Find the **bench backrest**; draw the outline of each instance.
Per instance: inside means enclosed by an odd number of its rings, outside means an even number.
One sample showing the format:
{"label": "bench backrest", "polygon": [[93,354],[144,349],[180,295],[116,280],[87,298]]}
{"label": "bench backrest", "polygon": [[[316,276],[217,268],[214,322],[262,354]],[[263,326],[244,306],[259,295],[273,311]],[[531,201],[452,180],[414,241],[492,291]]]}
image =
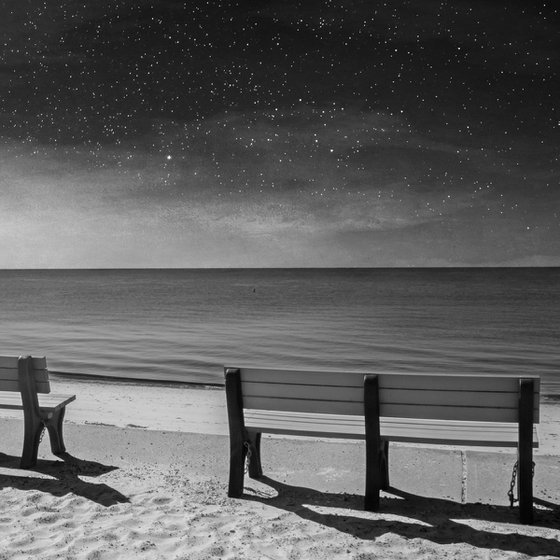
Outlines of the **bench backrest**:
{"label": "bench backrest", "polygon": [[[540,377],[530,375],[524,376],[459,374],[389,373],[378,374],[379,386],[380,416],[385,417],[494,422],[518,422],[520,379],[530,379],[534,381],[534,423],[539,422],[539,405]],[[349,415],[364,415],[364,373],[297,371],[246,368],[226,368],[240,371],[243,408],[250,409]]]}
{"label": "bench backrest", "polygon": [[[11,391],[20,392],[18,376],[18,357],[8,356],[0,356],[0,391]],[[33,372],[35,379],[35,385],[38,393],[50,393],[50,384],[46,359],[45,357],[32,357]]]}

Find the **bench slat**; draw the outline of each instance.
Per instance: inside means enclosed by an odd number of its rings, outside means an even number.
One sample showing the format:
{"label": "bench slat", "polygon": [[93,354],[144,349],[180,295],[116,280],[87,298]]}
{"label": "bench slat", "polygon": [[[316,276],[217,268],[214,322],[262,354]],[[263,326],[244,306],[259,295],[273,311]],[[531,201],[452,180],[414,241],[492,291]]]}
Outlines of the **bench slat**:
{"label": "bench slat", "polygon": [[46,410],[57,410],[76,400],[76,395],[49,394],[47,395],[38,395],[39,407]]}
{"label": "bench slat", "polygon": [[[380,402],[380,415],[387,417],[408,418],[425,417],[441,420],[508,422],[516,422],[518,414],[517,408],[497,408],[446,406],[431,406],[412,404],[394,404]],[[331,413],[336,414],[363,416],[364,410],[362,403],[354,403],[330,401],[317,401],[289,400],[270,398],[262,398],[256,399],[244,398],[244,409],[285,410],[291,412]]]}
{"label": "bench slat", "polygon": [[[0,356],[0,368],[15,369],[17,372],[18,362],[18,356]],[[46,357],[32,357],[32,362],[34,370],[44,370],[47,368],[47,364]]]}
{"label": "bench slat", "polygon": [[[400,389],[380,389],[382,401],[393,404],[410,404],[429,405],[494,407],[517,408],[518,391],[507,393],[491,391],[483,392],[466,391],[424,390]],[[343,387],[330,387],[303,385],[276,385],[245,383],[243,395],[245,399],[258,400],[258,398],[295,399],[300,399],[312,401],[334,401],[363,403],[364,387],[355,388]],[[249,408],[261,408],[253,405]]]}
{"label": "bench slat", "polygon": [[364,412],[363,402],[340,402],[323,400],[319,401],[315,401],[292,399],[279,399],[272,397],[252,397],[243,395],[243,404],[245,409],[284,410],[292,412],[306,412],[344,414],[350,415],[363,416]]}
{"label": "bench slat", "polygon": [[[379,385],[381,389],[389,388],[437,390],[518,392],[517,376],[502,374],[433,374],[395,372],[387,373],[374,373],[379,378]],[[293,370],[260,369],[250,368],[241,368],[242,376],[242,384],[251,382],[302,385],[311,385],[341,387],[363,387],[363,378],[366,373],[348,372]],[[539,376],[527,375],[521,377],[534,379],[537,393],[539,390]]]}
{"label": "bench slat", "polygon": [[[455,445],[467,444],[478,446],[516,447],[518,439],[517,423],[458,422],[411,419],[388,418],[382,417],[380,423],[382,437],[395,442],[404,442]],[[245,412],[245,422],[247,428],[274,434],[287,434],[314,437],[336,437],[352,439],[365,439],[365,426],[363,418],[352,416],[324,414],[293,414],[284,412],[251,410]],[[533,447],[538,447],[538,434],[536,426],[533,431]]]}
{"label": "bench slat", "polygon": [[[18,357],[8,356],[0,356],[0,391],[19,391],[18,372]],[[50,392],[50,386],[49,375],[46,364],[46,358],[42,357],[38,358],[32,358],[33,369],[33,373],[35,377],[37,392],[45,394]]]}
{"label": "bench slat", "polygon": [[12,392],[0,391],[0,408],[7,409],[22,409],[22,403],[21,394],[18,392]]}
{"label": "bench slat", "polygon": [[[53,411],[61,408],[76,399],[76,395],[47,394],[47,395],[38,395],[39,405],[40,409],[47,411]],[[0,408],[8,409],[21,410],[23,409],[21,395],[19,392],[10,392],[0,391]]]}
{"label": "bench slat", "polygon": [[[379,396],[382,416],[395,417],[420,417],[444,420],[475,420],[501,422],[517,422],[520,377],[512,376],[420,374],[396,373],[379,375]],[[241,380],[244,408],[258,409],[285,410],[295,412],[328,413],[355,415],[363,415],[363,384],[364,374],[358,373],[264,370],[250,368],[241,370]],[[534,396],[534,421],[539,422],[539,377],[527,376],[536,380]]]}
{"label": "bench slat", "polygon": [[[0,368],[0,380],[10,380],[18,378],[18,369],[8,368]],[[49,373],[47,369],[40,369],[38,370],[34,370],[34,374],[36,379],[42,382],[49,382]]]}
{"label": "bench slat", "polygon": [[[19,383],[17,379],[13,380],[8,380],[0,379],[0,391],[12,391],[19,392]],[[44,394],[50,392],[50,383],[47,379],[47,381],[40,381],[36,383],[37,392]]]}

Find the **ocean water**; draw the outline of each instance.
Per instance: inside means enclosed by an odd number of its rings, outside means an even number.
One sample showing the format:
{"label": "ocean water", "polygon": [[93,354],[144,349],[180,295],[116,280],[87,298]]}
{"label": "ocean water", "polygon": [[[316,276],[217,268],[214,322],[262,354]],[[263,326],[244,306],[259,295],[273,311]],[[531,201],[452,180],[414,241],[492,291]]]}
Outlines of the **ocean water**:
{"label": "ocean water", "polygon": [[196,383],[223,383],[223,366],[250,365],[373,372],[398,371],[541,374],[543,394],[560,397],[560,268],[470,269],[339,269],[153,270],[48,270],[0,271],[0,354],[47,355],[51,371],[81,375]]}

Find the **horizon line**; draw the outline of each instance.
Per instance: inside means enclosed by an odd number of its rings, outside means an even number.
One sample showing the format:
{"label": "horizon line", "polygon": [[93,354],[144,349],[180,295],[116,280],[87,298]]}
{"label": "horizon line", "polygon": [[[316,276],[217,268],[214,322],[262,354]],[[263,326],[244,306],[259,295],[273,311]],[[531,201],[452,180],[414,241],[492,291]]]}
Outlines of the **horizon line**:
{"label": "horizon line", "polygon": [[465,269],[549,269],[560,268],[560,264],[556,265],[527,265],[496,264],[492,265],[454,265],[432,266],[413,265],[391,266],[310,266],[306,267],[296,266],[270,266],[258,267],[254,266],[224,267],[217,267],[213,266],[205,267],[62,267],[58,268],[52,267],[45,268],[37,267],[31,267],[9,268],[0,267],[0,272],[33,271],[121,271],[127,270],[134,271],[158,270],[163,271],[178,270],[209,271],[213,270],[218,271],[259,270],[388,270],[393,269],[397,270],[418,269],[434,270]]}

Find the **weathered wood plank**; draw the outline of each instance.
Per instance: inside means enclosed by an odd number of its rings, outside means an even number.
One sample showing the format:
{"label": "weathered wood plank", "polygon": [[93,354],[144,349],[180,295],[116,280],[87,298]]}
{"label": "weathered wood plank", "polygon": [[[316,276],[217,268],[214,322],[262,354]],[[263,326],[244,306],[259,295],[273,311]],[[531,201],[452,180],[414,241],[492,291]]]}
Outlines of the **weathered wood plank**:
{"label": "weathered wood plank", "polygon": [[317,401],[289,399],[279,399],[272,397],[254,397],[248,396],[244,398],[244,405],[246,409],[256,409],[285,410],[293,412],[308,412],[327,413],[330,411],[334,414],[341,414],[358,415],[363,416],[364,412],[364,408],[363,403],[356,402],[334,401]]}
{"label": "weathered wood plank", "polygon": [[[17,369],[7,368],[0,368],[0,380],[9,380],[18,379],[18,373]],[[40,369],[38,370],[34,370],[35,380],[42,382],[49,382],[49,373],[47,369]]]}
{"label": "weathered wood plank", "polygon": [[[49,394],[43,394],[38,396],[39,408],[47,410],[59,408],[75,400],[77,396],[73,395]],[[10,392],[0,391],[0,408],[7,409],[22,410],[23,406],[20,392]]]}
{"label": "weathered wood plank", "polygon": [[[13,380],[4,380],[0,379],[0,391],[12,391],[19,392],[19,383],[17,379]],[[50,393],[50,382],[40,381],[36,383],[37,393]]]}
{"label": "weathered wood plank", "polygon": [[462,374],[456,373],[428,374],[408,372],[381,373],[373,372],[346,372],[266,369],[241,368],[241,380],[243,385],[250,382],[343,387],[363,387],[363,376],[368,373],[378,375],[380,389],[392,388],[417,389],[429,390],[434,389],[459,391],[463,390],[470,391],[487,390],[499,392],[510,392],[517,393],[518,387],[516,379],[522,377],[535,379],[536,386],[534,391],[539,392],[539,377],[529,375],[525,376],[514,376],[502,374]]}
{"label": "weathered wood plank", "polygon": [[[462,391],[457,392],[445,390],[380,389],[380,398],[384,403],[399,404],[458,406],[498,407],[517,408],[518,393],[488,391],[484,392]],[[324,401],[363,402],[363,387],[356,388],[301,385],[278,385],[247,383],[244,387],[243,394],[245,398],[267,398]]]}
{"label": "weathered wood plank", "polygon": [[[406,442],[436,444],[488,446],[516,447],[518,442],[517,423],[453,422],[444,421],[380,418],[380,437],[396,442]],[[352,439],[365,439],[365,424],[363,419],[356,416],[297,414],[283,413],[271,411],[245,411],[245,421],[247,428],[261,431],[265,433],[280,434],[303,435],[309,437],[332,437]],[[533,427],[533,447],[538,447],[538,430]]]}
{"label": "weathered wood plank", "polygon": [[[6,356],[0,356],[0,391],[20,391],[19,381],[18,362],[18,357]],[[46,367],[46,358],[42,357],[40,358],[32,358],[31,363],[36,386],[38,393],[50,393],[50,384],[48,371]]]}
{"label": "weathered wood plank", "polygon": [[[408,418],[421,418],[426,417],[441,420],[481,421],[504,422],[517,422],[517,408],[489,408],[481,407],[431,406],[412,404],[395,404],[382,402],[380,405],[381,415],[385,417]],[[246,409],[285,410],[291,412],[329,413],[347,415],[363,416],[364,412],[363,403],[332,401],[293,400],[270,398],[261,398],[245,397],[244,402]]]}
{"label": "weathered wood plank", "polygon": [[38,395],[39,407],[42,409],[58,409],[76,400],[76,395],[50,394],[46,395]]}
{"label": "weathered wood plank", "polygon": [[[14,368],[17,373],[18,362],[19,356],[0,356],[0,369],[8,368]],[[43,370],[47,368],[46,357],[32,357],[32,363],[34,370]]]}
{"label": "weathered wood plank", "polygon": [[0,391],[0,408],[9,409],[22,409],[22,402],[21,395],[18,390],[18,392],[12,392]]}
{"label": "weathered wood plank", "polygon": [[[417,407],[438,407],[421,413],[426,417],[466,420],[477,419],[477,415],[482,414],[481,420],[516,421],[519,376],[460,375],[392,373],[378,375],[382,414],[386,416],[405,417],[416,414]],[[363,414],[363,374],[331,372],[241,369],[242,390],[246,408],[255,408],[309,412],[327,412],[331,409],[338,414]],[[538,377],[530,376],[534,381],[534,419],[539,422],[539,386]],[[480,411],[486,407],[490,408],[487,418]],[[451,407],[467,409],[463,411],[446,410]]]}

